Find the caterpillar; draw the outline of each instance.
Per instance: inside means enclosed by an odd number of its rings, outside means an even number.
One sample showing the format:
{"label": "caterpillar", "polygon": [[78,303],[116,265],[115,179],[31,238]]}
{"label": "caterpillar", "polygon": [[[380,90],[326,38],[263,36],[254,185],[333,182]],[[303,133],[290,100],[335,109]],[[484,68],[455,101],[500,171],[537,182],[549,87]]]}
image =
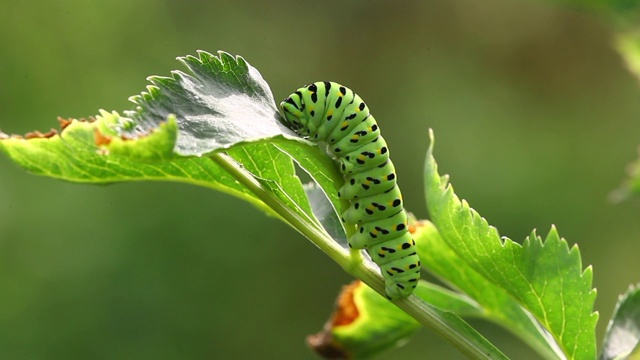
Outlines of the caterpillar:
{"label": "caterpillar", "polygon": [[349,248],[364,249],[379,267],[385,280],[385,291],[387,298],[394,300],[409,296],[415,288],[420,277],[420,261],[416,251],[415,241],[408,230],[408,222],[397,180],[394,166],[389,157],[389,151],[375,119],[362,99],[351,90],[335,82],[316,82],[299,89],[281,102],[280,107],[284,115],[284,124],[297,134],[313,142],[326,145],[327,151],[339,164],[345,182],[338,191],[338,197],[349,202],[349,207],[341,214],[344,225],[355,229],[355,233],[348,238]]}

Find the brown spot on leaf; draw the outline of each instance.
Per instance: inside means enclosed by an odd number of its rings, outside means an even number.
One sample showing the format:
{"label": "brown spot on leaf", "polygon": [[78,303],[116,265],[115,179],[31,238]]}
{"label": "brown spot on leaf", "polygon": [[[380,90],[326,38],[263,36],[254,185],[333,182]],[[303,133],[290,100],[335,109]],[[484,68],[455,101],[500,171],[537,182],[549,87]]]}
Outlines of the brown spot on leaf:
{"label": "brown spot on leaf", "polygon": [[410,218],[409,222],[408,229],[411,234],[415,234],[418,230],[424,227],[428,222],[427,220],[413,220],[413,222]]}
{"label": "brown spot on leaf", "polygon": [[61,117],[58,117],[57,119],[60,125],[61,130],[63,130],[69,125],[72,123],[73,119],[65,119]]}
{"label": "brown spot on leaf", "polygon": [[361,285],[361,281],[355,281],[350,284],[343,287],[342,291],[337,300],[335,310],[331,320],[333,326],[340,326],[350,324],[358,318],[359,312],[355,303],[354,302],[354,292],[357,287]]}
{"label": "brown spot on leaf", "polygon": [[103,134],[96,128],[95,130],[94,128],[94,141],[97,146],[109,145],[111,141],[111,137],[106,136]]}
{"label": "brown spot on leaf", "polygon": [[37,130],[32,132],[26,133],[24,137],[27,139],[34,139],[41,138],[39,139],[46,138],[50,138],[58,134],[57,130],[53,129],[50,130],[50,131],[46,133],[42,133],[38,131]]}
{"label": "brown spot on leaf", "polygon": [[[36,139],[51,138],[59,134],[59,131],[55,129],[51,129],[49,132],[43,133],[37,130],[26,133],[24,136],[13,134],[9,135],[0,131],[0,139],[7,139],[11,138],[16,139]],[[84,122],[92,122],[96,121],[95,117],[90,117],[87,119],[83,118],[78,120],[74,119],[66,119],[59,116],[57,119],[60,125],[60,129],[61,131],[71,124],[74,120]]]}
{"label": "brown spot on leaf", "polygon": [[342,291],[336,301],[334,312],[329,320],[325,324],[321,332],[307,336],[306,340],[308,346],[321,356],[327,359],[344,359],[349,358],[349,354],[333,339],[332,332],[335,327],[348,325],[355,321],[359,315],[359,311],[354,301],[354,292],[357,287],[363,284],[359,281],[355,281],[350,284],[343,287]]}

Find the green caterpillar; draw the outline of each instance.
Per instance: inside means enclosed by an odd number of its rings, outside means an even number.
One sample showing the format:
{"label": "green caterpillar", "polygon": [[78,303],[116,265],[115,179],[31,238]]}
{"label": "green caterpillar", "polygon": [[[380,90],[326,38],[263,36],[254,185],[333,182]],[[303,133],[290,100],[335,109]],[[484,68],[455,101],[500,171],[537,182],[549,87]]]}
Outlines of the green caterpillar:
{"label": "green caterpillar", "polygon": [[350,248],[357,249],[366,249],[371,258],[380,268],[385,280],[385,291],[388,298],[393,300],[409,296],[413,291],[420,277],[420,261],[415,248],[415,242],[408,230],[407,215],[403,208],[402,196],[397,184],[395,169],[389,157],[389,151],[374,118],[361,98],[351,90],[335,82],[317,82],[298,89],[280,104],[287,126],[295,132],[311,141],[327,144],[327,150],[339,163],[345,182],[338,192],[339,198],[350,201],[350,206],[342,215],[342,221],[348,226],[357,227],[356,232],[348,240]]}

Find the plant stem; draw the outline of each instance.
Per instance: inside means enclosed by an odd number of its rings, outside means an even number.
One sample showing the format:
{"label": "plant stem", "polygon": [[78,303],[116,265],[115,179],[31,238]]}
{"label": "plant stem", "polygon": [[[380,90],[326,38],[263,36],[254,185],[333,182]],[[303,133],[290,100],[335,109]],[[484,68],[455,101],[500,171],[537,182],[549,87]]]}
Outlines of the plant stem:
{"label": "plant stem", "polygon": [[[349,273],[362,281],[380,294],[384,294],[384,281],[376,270],[366,265],[364,261],[355,262],[352,256],[333,240],[323,229],[312,225],[289,207],[285,205],[266,188],[249,172],[228,155],[221,153],[210,155],[210,159],[223,168],[238,181],[251,191],[293,228],[302,234],[340,265]],[[394,304],[418,321],[422,325],[430,328],[442,336],[460,351],[472,359],[509,359],[454,314],[441,311],[429,305],[414,295],[407,298],[394,301]],[[452,321],[461,323],[471,330],[466,333],[461,333],[450,325]]]}
{"label": "plant stem", "polygon": [[315,226],[310,226],[309,221],[303,218],[297,213],[287,206],[286,206],[256,179],[252,174],[237,163],[234,159],[227,155],[222,153],[210,154],[210,158],[251,191],[270,208],[283,218],[282,219],[297,231],[309,239],[324,252],[340,264],[346,264],[348,261],[348,254],[336,243],[332,241],[327,241],[328,236],[324,230]]}

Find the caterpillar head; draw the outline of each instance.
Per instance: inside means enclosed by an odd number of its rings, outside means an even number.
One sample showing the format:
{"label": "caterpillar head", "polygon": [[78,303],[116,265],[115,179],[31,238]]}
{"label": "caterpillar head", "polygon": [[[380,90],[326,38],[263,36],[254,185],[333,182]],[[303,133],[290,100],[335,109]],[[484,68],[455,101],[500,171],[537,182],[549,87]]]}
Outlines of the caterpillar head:
{"label": "caterpillar head", "polygon": [[280,103],[280,107],[284,115],[285,125],[295,132],[300,135],[308,135],[308,130],[306,126],[308,121],[307,116],[304,110],[304,103],[300,94],[294,93]]}

